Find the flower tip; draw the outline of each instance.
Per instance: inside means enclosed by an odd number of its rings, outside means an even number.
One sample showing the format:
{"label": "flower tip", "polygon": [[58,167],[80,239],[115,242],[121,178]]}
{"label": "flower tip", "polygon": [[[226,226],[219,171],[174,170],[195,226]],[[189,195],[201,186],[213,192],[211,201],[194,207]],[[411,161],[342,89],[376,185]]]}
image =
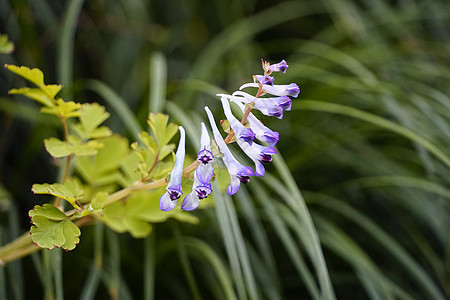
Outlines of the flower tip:
{"label": "flower tip", "polygon": [[170,198],[168,191],[161,196],[159,204],[162,211],[169,211],[173,209],[176,205],[177,204],[177,200],[174,200]]}
{"label": "flower tip", "polygon": [[191,211],[195,209],[199,206],[200,202],[199,198],[194,195],[194,193],[189,193],[184,199],[181,208],[186,211]]}

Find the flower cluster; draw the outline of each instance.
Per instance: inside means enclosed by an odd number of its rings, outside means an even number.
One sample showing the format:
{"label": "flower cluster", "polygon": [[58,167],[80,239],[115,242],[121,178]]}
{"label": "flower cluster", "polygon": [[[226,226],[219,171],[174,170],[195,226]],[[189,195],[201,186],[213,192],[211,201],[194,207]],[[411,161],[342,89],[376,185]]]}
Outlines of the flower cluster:
{"label": "flower cluster", "polygon": [[[273,64],[263,61],[264,75],[253,75],[253,82],[242,85],[239,90],[230,95],[226,94],[218,94],[221,99],[224,114],[230,126],[229,135],[224,139],[219,130],[213,115],[209,108],[204,107],[213,133],[214,139],[222,156],[222,160],[230,175],[230,185],[226,188],[229,195],[235,194],[238,190],[241,183],[246,183],[250,181],[250,176],[264,176],[265,170],[263,164],[272,161],[272,155],[277,153],[273,146],[279,141],[279,134],[269,129],[250,112],[254,109],[258,110],[265,116],[275,116],[280,119],[284,116],[282,112],[291,110],[292,102],[291,97],[296,98],[300,92],[298,85],[294,83],[287,85],[273,85],[274,79],[271,75],[274,71],[285,73],[288,66],[284,59],[279,63]],[[205,198],[212,193],[211,182],[214,172],[211,164],[214,160],[210,144],[210,138],[205,124],[201,122],[201,147],[197,157],[197,166],[194,172],[194,180],[192,191],[184,199],[181,206],[182,210],[191,211],[198,207],[201,199]],[[183,165],[185,154],[185,130],[180,126],[180,139],[176,155],[176,159],[166,191],[160,198],[160,208],[164,211],[173,210],[182,194],[181,181],[183,174]],[[236,142],[242,150],[255,164],[255,170],[242,164],[236,159],[226,145],[232,141]],[[238,120],[231,111],[230,102],[235,103],[244,114],[242,121]],[[258,88],[255,96],[241,90],[249,88]],[[267,146],[256,143],[254,139],[267,144]]]}

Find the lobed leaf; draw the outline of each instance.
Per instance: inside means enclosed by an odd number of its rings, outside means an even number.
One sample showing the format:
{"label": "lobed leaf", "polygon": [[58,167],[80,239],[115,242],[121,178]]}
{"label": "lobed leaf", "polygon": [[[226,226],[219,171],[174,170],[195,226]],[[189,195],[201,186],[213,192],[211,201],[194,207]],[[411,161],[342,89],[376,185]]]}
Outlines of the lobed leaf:
{"label": "lobed leaf", "polygon": [[151,129],[154,136],[159,149],[161,149],[164,145],[168,144],[177,132],[179,126],[173,123],[168,123],[169,116],[161,113],[150,113],[149,117],[147,122]]}
{"label": "lobed leaf", "polygon": [[72,250],[79,242],[79,237],[81,233],[80,229],[73,223],[69,219],[64,213],[51,204],[45,204],[42,206],[35,206],[33,210],[30,210],[29,215],[33,224],[30,230],[33,242],[38,246],[43,248],[52,249],[55,247],[60,247],[66,250]]}
{"label": "lobed leaf", "polygon": [[32,189],[33,193],[38,194],[50,194],[56,197],[64,199],[68,201],[74,208],[79,209],[81,208],[74,201],[79,200],[83,197],[83,191],[80,186],[78,182],[74,180],[67,180],[65,184],[56,183],[52,184],[45,183],[43,184],[33,184]]}
{"label": "lobed leaf", "polygon": [[73,148],[69,143],[65,142],[53,137],[44,140],[44,144],[46,149],[49,154],[56,158],[64,157],[69,155],[73,153]]}
{"label": "lobed leaf", "polygon": [[12,89],[8,92],[11,94],[19,94],[23,95],[40,103],[48,107],[52,107],[54,106],[53,99],[45,92],[42,89],[38,88],[33,88],[23,87],[25,88],[16,89]]}
{"label": "lobed leaf", "polygon": [[106,112],[104,107],[96,103],[90,104],[83,104],[79,110],[80,116],[79,115],[80,122],[79,126],[84,135],[83,137],[91,138],[92,133],[98,137],[99,133],[104,134],[111,135],[111,131],[105,127],[99,131],[97,130],[99,125],[105,121],[110,115],[108,112]]}
{"label": "lobed leaf", "polygon": [[6,68],[12,72],[33,83],[39,87],[40,87],[45,84],[44,83],[44,77],[42,71],[37,68],[30,69],[30,68],[22,66],[9,65],[5,65]]}
{"label": "lobed leaf", "polygon": [[80,112],[78,111],[81,106],[81,104],[73,102],[74,101],[65,102],[61,99],[57,99],[56,103],[57,104],[51,107],[45,107],[41,108],[41,112],[55,115],[59,117],[62,117],[67,119],[73,117],[78,117],[80,116]]}

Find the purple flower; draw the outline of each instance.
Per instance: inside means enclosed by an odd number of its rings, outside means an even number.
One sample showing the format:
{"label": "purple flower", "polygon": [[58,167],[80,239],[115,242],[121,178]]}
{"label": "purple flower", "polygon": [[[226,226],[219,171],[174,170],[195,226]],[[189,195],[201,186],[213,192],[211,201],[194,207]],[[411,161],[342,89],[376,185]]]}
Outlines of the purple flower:
{"label": "purple flower", "polygon": [[177,203],[177,199],[182,195],[181,182],[183,170],[183,166],[185,155],[185,131],[183,127],[179,126],[180,135],[180,139],[178,147],[176,154],[176,159],[175,164],[172,170],[170,179],[166,190],[168,191],[161,196],[159,204],[162,211],[170,211],[175,207]]}
{"label": "purple flower", "polygon": [[246,183],[250,180],[249,176],[253,176],[254,174],[253,170],[249,167],[241,164],[236,160],[228,148],[225,142],[219,132],[213,116],[211,112],[208,107],[204,107],[206,112],[212,128],[215,140],[219,148],[220,152],[224,155],[222,159],[230,175],[230,185],[226,188],[229,195],[235,194],[238,190],[241,182]]}
{"label": "purple flower", "polygon": [[194,183],[192,188],[192,192],[185,197],[182,204],[181,208],[184,210],[189,211],[196,209],[200,203],[200,199],[203,199],[210,195],[212,191],[210,182],[213,176],[214,172],[213,167],[210,165],[214,158],[210,150],[210,139],[206,127],[202,121],[201,145],[200,150],[197,156],[197,159],[200,163],[196,169],[194,175]]}
{"label": "purple flower", "polygon": [[264,176],[265,170],[261,162],[268,163],[272,161],[272,155],[278,152],[272,147],[266,147],[253,142],[252,146],[237,139],[237,143],[246,154],[246,155],[252,159],[255,164],[255,175],[260,177]]}
{"label": "purple flower", "polygon": [[290,98],[286,96],[266,98],[257,98],[247,93],[240,91],[235,91],[232,96],[225,95],[228,97],[234,102],[236,103],[238,102],[250,104],[250,103],[254,103],[254,108],[261,111],[264,115],[271,116],[275,116],[281,120],[283,116],[283,110],[290,110],[291,108],[292,102]]}
{"label": "purple flower", "polygon": [[273,85],[274,78],[270,76],[266,75],[254,75],[254,79],[260,83],[264,85]]}
{"label": "purple flower", "polygon": [[[292,83],[288,85],[263,85],[262,89],[265,93],[270,94],[276,96],[290,96],[296,98],[300,92],[300,89],[297,84],[293,83]],[[260,86],[256,83],[249,83],[242,85],[239,89],[241,90],[248,87],[258,87]]]}
{"label": "purple flower", "polygon": [[229,103],[226,97],[222,95],[221,99],[224,112],[225,115],[230,124],[231,129],[235,132],[236,139],[240,139],[245,141],[251,145],[255,136],[252,130],[244,126],[239,120],[235,118],[231,111]]}
{"label": "purple flower", "polygon": [[285,73],[288,66],[285,60],[283,60],[279,63],[270,65],[267,67],[267,71],[270,73],[273,72],[277,72],[279,71]]}
{"label": "purple flower", "polygon": [[[271,146],[273,146],[278,142],[279,138],[279,133],[271,130],[267,127],[251,113],[250,112],[247,119],[250,125],[250,127],[255,134],[255,137],[259,140],[267,143]],[[244,114],[245,112],[245,107],[242,103],[238,102],[235,102],[240,108]]]}

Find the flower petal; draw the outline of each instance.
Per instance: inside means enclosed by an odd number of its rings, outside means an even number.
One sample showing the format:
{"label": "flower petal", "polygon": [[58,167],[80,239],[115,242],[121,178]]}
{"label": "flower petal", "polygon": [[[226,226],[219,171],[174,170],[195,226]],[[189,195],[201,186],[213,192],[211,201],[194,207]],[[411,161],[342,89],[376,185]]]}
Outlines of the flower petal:
{"label": "flower petal", "polygon": [[237,139],[241,139],[245,141],[250,144],[252,143],[255,136],[252,130],[246,127],[238,120],[236,118],[232,113],[231,110],[227,97],[221,97],[221,100],[225,116],[230,123],[230,124],[231,129],[235,132],[235,135]]}
{"label": "flower petal", "polygon": [[179,126],[180,135],[180,139],[176,154],[176,161],[174,166],[172,170],[170,180],[168,184],[167,189],[173,188],[174,186],[176,190],[181,184],[182,174],[185,155],[185,131],[183,127]]}
{"label": "flower petal", "polygon": [[254,80],[259,82],[260,84],[267,85],[272,85],[274,80],[274,78],[270,76],[266,75],[254,75]]}
{"label": "flower petal", "polygon": [[177,200],[182,194],[181,182],[185,155],[185,132],[183,127],[179,126],[180,135],[180,139],[176,154],[176,159],[175,164],[171,172],[170,179],[168,184],[166,188],[167,192],[161,196],[160,201],[160,209],[164,211],[168,211],[173,209],[177,205]]}
{"label": "flower petal", "polygon": [[268,67],[267,70],[270,72],[276,72],[280,71],[281,72],[286,73],[286,69],[290,66],[288,66],[286,61],[284,60],[283,60],[279,63],[273,64]]}
{"label": "flower petal", "polygon": [[177,204],[177,200],[172,200],[168,192],[166,192],[161,196],[159,204],[161,210],[164,211],[169,211],[173,209],[176,205]]}
{"label": "flower petal", "polygon": [[[261,141],[268,143],[271,146],[273,146],[278,142],[279,138],[279,133],[271,130],[267,127],[251,113],[250,112],[247,119],[250,125],[250,127],[253,131],[255,133],[255,137]],[[239,106],[243,113],[245,113],[245,107],[242,103],[238,102],[234,102]]]}
{"label": "flower petal", "polygon": [[181,208],[186,211],[191,211],[197,208],[200,204],[200,200],[197,196],[195,192],[191,192],[185,197],[182,203]]}

